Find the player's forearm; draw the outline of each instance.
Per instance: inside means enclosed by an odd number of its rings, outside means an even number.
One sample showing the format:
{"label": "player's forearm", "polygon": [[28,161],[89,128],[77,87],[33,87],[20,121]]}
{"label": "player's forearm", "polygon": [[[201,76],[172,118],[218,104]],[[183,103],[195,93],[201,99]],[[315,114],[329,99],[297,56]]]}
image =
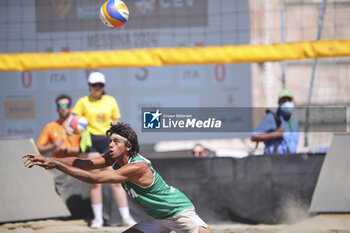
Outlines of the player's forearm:
{"label": "player's forearm", "polygon": [[61,163],[69,166],[76,167],[82,169],[92,169],[91,166],[93,165],[91,161],[88,159],[83,159],[75,157],[66,157],[62,158],[54,158],[54,160]]}
{"label": "player's forearm", "polygon": [[94,173],[75,167],[72,166],[61,162],[62,161],[56,160],[55,161],[55,168],[77,179],[84,182],[91,184],[97,183],[93,176],[94,176]]}

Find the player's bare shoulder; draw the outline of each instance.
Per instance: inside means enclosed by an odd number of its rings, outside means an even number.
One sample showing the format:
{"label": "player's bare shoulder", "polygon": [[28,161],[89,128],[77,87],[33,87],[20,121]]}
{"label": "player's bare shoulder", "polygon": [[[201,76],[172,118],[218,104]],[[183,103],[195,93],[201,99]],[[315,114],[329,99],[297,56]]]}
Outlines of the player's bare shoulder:
{"label": "player's bare shoulder", "polygon": [[146,173],[151,170],[147,164],[148,163],[141,161],[137,161],[139,162],[133,162],[127,165],[128,166],[134,170],[136,174],[137,171],[138,174],[142,174]]}
{"label": "player's bare shoulder", "polygon": [[129,168],[129,169],[133,171],[133,174],[130,180],[137,184],[141,186],[146,186],[150,185],[153,181],[153,175],[152,171],[146,162],[134,162],[127,165]]}

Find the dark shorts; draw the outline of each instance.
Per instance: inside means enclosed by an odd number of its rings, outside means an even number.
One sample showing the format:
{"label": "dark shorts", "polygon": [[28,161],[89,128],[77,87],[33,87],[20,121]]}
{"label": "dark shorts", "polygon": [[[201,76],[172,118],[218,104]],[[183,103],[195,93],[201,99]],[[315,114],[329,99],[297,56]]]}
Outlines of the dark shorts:
{"label": "dark shorts", "polygon": [[108,136],[96,135],[92,135],[91,133],[92,146],[89,150],[89,152],[99,152],[101,154],[105,153],[109,151],[109,138]]}

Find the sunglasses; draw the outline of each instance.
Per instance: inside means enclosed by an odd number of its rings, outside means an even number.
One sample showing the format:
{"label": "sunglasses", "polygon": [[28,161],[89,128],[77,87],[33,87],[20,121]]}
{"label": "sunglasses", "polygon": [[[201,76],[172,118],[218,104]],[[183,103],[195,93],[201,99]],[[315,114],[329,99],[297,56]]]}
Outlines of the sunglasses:
{"label": "sunglasses", "polygon": [[98,87],[103,88],[105,85],[102,83],[95,83],[90,85],[95,88]]}
{"label": "sunglasses", "polygon": [[59,109],[68,108],[71,106],[67,103],[59,103],[61,104],[57,104],[57,106]]}

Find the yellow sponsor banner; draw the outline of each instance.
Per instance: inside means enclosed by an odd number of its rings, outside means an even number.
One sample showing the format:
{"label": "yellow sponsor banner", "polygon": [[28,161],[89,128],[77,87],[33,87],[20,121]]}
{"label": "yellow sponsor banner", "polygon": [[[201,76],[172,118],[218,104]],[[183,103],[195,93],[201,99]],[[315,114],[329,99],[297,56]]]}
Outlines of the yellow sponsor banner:
{"label": "yellow sponsor banner", "polygon": [[4,104],[5,119],[20,119],[35,118],[35,102],[33,101],[5,101]]}
{"label": "yellow sponsor banner", "polygon": [[325,40],[321,41],[308,41],[280,44],[260,45],[222,46],[183,48],[163,48],[143,49],[125,50],[105,51],[83,52],[36,53],[0,54],[0,71],[13,71],[61,69],[87,69],[100,68],[123,67],[139,67],[154,66],[173,65],[196,64],[240,63],[265,62],[270,61],[295,60],[315,58],[350,56],[350,40]]}

